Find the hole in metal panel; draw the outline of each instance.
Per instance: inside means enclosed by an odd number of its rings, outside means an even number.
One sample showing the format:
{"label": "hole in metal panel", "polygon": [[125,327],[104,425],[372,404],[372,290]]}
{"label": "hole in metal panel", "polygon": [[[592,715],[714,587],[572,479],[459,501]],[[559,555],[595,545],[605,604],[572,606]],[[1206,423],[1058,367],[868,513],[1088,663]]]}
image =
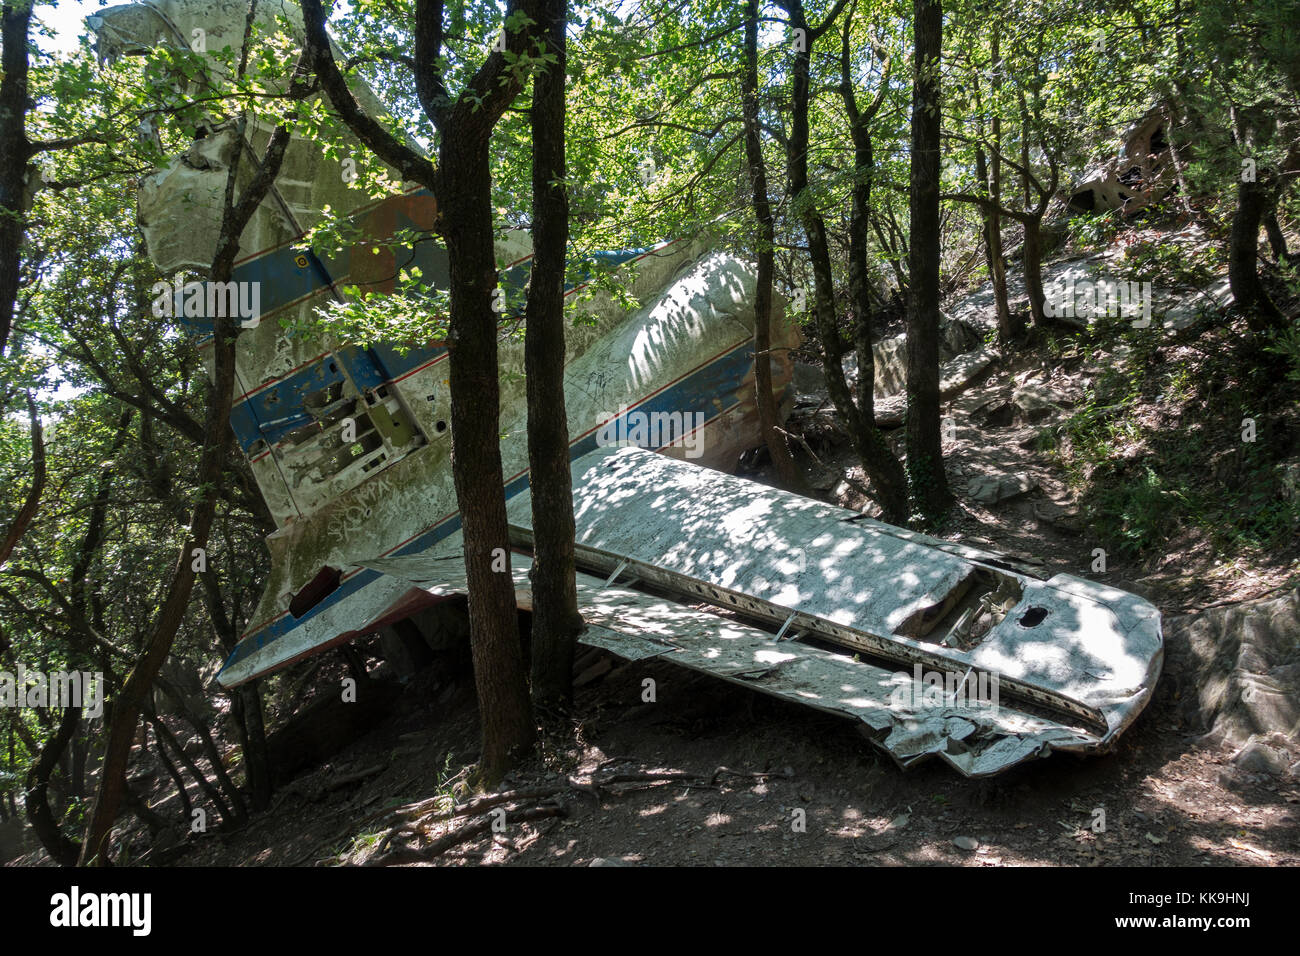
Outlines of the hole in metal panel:
{"label": "hole in metal panel", "polygon": [[1021,627],[1030,628],[1034,627],[1041,623],[1045,619],[1048,614],[1048,609],[1038,606],[1031,606],[1026,611],[1019,619],[1018,622]]}

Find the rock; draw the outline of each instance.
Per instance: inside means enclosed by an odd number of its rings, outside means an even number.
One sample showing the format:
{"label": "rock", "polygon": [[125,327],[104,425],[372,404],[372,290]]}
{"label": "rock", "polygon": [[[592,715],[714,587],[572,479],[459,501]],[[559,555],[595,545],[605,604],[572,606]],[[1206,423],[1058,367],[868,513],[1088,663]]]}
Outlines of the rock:
{"label": "rock", "polygon": [[971,837],[965,836],[958,836],[952,840],[952,843],[960,849],[968,851],[975,851],[980,846],[979,841]]}
{"label": "rock", "polygon": [[1244,772],[1280,775],[1286,772],[1286,753],[1253,737],[1232,758],[1233,764]]}
{"label": "rock", "polygon": [[1166,329],[1180,330],[1194,323],[1200,313],[1213,313],[1231,306],[1234,300],[1229,279],[1223,278],[1209,287],[1195,290],[1179,298],[1176,304],[1165,311],[1160,321]]}
{"label": "rock", "polygon": [[[900,394],[905,390],[906,380],[905,335],[901,334],[878,341],[873,347],[874,379],[874,395],[878,398]],[[940,323],[939,350],[941,362],[949,364],[965,357],[982,341],[983,331],[978,324],[965,319],[942,316]],[[850,352],[844,356],[843,367],[850,386],[856,387],[858,376],[856,354]],[[941,381],[947,374],[941,370]],[[798,378],[795,387],[800,387]]]}
{"label": "rock", "polygon": [[635,864],[619,858],[612,858],[596,857],[588,865],[588,867],[621,867],[634,866]]}
{"label": "rock", "polygon": [[1290,747],[1300,742],[1300,592],[1295,588],[1279,597],[1247,602],[1169,619],[1166,623],[1167,679],[1174,681],[1181,698],[1181,716],[1192,729],[1206,734],[1210,741],[1244,749],[1253,737]]}
{"label": "rock", "polygon": [[1038,487],[1037,479],[1025,474],[1006,474],[1000,475],[982,476],[971,480],[967,487],[968,497],[985,504],[993,505],[1027,493]]}
{"label": "rock", "polygon": [[902,426],[905,418],[907,404],[905,395],[896,395],[877,400],[874,406],[876,425],[881,428],[896,428]]}
{"label": "rock", "polygon": [[981,427],[988,429],[994,429],[1008,427],[1015,424],[1018,410],[1016,405],[1008,400],[1000,402],[993,402],[977,410],[980,420]]}
{"label": "rock", "polygon": [[1026,422],[1035,423],[1062,411],[1060,404],[1067,400],[1056,391],[1039,384],[1028,384],[1018,387],[1013,394],[1012,401]]}
{"label": "rock", "polygon": [[820,367],[806,363],[795,361],[793,365],[792,385],[799,400],[806,400],[814,404],[826,398],[826,384],[824,374]]}
{"label": "rock", "polygon": [[1034,514],[1038,520],[1055,528],[1060,531],[1071,534],[1080,533],[1083,529],[1083,520],[1078,511],[1069,509],[1051,502],[1041,502],[1034,505]]}
{"label": "rock", "polygon": [[990,349],[978,349],[978,350],[961,355],[943,364],[940,370],[940,395],[945,400],[950,399],[964,390],[991,366],[998,356]]}
{"label": "rock", "polygon": [[[898,335],[878,342],[873,346],[873,357],[875,369],[874,393],[878,398],[904,392],[906,380],[905,335]],[[856,356],[846,356],[845,367],[852,383],[856,384],[857,380]]]}

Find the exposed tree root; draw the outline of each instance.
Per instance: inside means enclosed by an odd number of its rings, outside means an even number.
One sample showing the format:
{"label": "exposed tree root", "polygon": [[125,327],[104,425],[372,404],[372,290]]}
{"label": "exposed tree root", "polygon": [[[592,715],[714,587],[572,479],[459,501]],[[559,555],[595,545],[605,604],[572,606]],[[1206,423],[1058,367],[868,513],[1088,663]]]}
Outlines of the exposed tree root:
{"label": "exposed tree root", "polygon": [[[738,771],[720,766],[709,776],[683,771],[640,771],[603,774],[584,781],[571,777],[562,782],[525,787],[482,796],[448,808],[436,809],[447,798],[439,797],[386,811],[399,820],[380,841],[374,854],[361,865],[379,866],[428,861],[461,844],[492,832],[494,824],[523,822],[568,814],[561,796],[566,793],[579,793],[599,800],[603,796],[617,796],[649,786],[682,783],[697,787],[714,787],[723,775],[755,779],[792,776],[787,771],[759,772]],[[421,847],[398,842],[428,837],[431,827],[467,817],[483,818],[443,833]],[[503,816],[493,812],[502,807]]]}

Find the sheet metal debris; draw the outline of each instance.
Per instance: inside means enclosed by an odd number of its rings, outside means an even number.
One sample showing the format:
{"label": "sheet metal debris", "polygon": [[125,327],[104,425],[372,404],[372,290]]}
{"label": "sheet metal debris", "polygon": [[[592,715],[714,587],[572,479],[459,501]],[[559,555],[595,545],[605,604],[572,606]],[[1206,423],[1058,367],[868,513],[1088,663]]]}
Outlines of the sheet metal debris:
{"label": "sheet metal debris", "polygon": [[[633,448],[599,449],[574,463],[581,611],[590,628],[582,640],[633,661],[654,657],[810,707],[859,720],[868,738],[905,767],[935,756],[969,777],[986,776],[1055,751],[1098,753],[1108,749],[1149,700],[1163,660],[1159,613],[1140,597],[1062,574],[1045,581],[1012,569],[997,556],[940,542],[801,497]],[[365,566],[441,598],[465,592],[463,572],[451,541],[447,553],[369,560]],[[509,502],[510,522],[521,546],[529,541],[530,509],[526,493]],[[634,573],[659,594],[609,583],[609,567]],[[520,605],[530,605],[527,558],[516,556],[514,573]],[[801,629],[798,638],[776,641],[793,623]],[[728,617],[685,602],[725,609]]]}

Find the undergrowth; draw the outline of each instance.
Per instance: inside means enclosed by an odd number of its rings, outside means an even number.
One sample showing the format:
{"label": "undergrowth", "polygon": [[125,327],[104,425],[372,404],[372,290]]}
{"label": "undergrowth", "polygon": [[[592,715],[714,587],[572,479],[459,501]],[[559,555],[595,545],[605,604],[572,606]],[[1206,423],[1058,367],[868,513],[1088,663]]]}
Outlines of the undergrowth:
{"label": "undergrowth", "polygon": [[[1107,551],[1143,561],[1157,561],[1174,541],[1190,531],[1213,552],[1207,556],[1225,561],[1247,551],[1295,551],[1300,517],[1300,323],[1293,322],[1266,343],[1251,338],[1239,316],[1204,313],[1188,329],[1169,335],[1158,322],[1143,330],[1119,319],[1102,319],[1069,340],[1054,339],[1049,346],[1058,359],[1080,358],[1097,371],[1074,415],[1040,437],[1040,448],[1056,457],[1079,494],[1086,525]],[[1212,242],[1192,251],[1145,240],[1129,243],[1125,260],[1165,289],[1204,286],[1223,273]]]}

